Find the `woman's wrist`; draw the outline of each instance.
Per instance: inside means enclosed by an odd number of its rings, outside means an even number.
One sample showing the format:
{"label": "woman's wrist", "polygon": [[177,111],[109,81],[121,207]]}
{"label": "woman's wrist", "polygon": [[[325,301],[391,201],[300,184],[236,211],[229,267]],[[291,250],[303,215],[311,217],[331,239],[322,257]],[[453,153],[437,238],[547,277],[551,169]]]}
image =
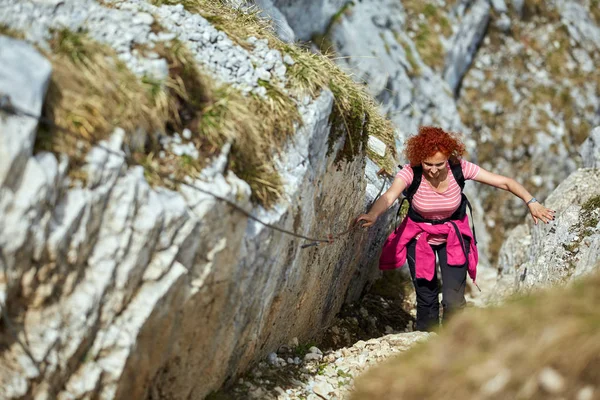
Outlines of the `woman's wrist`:
{"label": "woman's wrist", "polygon": [[538,202],[538,200],[534,197],[533,197],[528,201],[526,201],[526,205],[529,206],[530,204]]}
{"label": "woman's wrist", "polygon": [[367,214],[368,215],[375,220],[378,219],[379,214],[378,213],[369,211]]}

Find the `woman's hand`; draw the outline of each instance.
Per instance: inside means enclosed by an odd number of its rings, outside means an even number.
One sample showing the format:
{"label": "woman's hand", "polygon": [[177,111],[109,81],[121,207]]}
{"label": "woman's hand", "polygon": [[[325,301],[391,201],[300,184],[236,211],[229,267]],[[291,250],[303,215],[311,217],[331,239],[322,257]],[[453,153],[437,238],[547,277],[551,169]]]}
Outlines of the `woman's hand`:
{"label": "woman's hand", "polygon": [[536,225],[537,225],[539,219],[540,220],[545,223],[549,223],[555,219],[555,211],[549,209],[545,207],[541,204],[537,202],[533,202],[528,205],[529,210]]}
{"label": "woman's hand", "polygon": [[[360,225],[360,227],[365,228],[367,228],[371,226],[376,222],[377,218],[377,217],[369,213],[365,214],[361,214],[356,220],[356,223]],[[361,221],[365,222],[361,224]]]}

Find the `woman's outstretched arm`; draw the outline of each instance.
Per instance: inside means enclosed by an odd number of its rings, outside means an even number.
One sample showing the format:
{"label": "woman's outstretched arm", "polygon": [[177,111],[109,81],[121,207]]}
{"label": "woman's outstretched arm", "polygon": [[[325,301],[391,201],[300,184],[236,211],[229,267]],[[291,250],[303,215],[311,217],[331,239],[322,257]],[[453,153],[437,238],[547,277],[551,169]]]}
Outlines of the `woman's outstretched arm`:
{"label": "woman's outstretched arm", "polygon": [[540,219],[544,224],[554,220],[555,211],[545,207],[540,203],[536,201],[531,202],[533,197],[523,186],[513,179],[508,177],[493,173],[481,168],[473,180],[508,191],[520,198],[528,205],[530,213],[536,225]]}
{"label": "woman's outstretched arm", "polygon": [[356,223],[360,223],[361,221],[365,221],[360,227],[366,228],[371,226],[376,222],[377,218],[389,208],[400,195],[406,187],[405,181],[399,177],[396,176],[390,188],[377,199],[371,208],[366,214],[362,214],[356,219]]}

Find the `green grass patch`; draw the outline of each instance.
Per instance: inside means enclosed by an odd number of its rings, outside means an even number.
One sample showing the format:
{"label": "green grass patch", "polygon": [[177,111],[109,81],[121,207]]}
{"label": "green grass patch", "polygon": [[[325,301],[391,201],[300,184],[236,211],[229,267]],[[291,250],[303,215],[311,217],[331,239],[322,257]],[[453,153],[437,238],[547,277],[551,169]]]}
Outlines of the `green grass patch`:
{"label": "green grass patch", "polygon": [[295,356],[302,358],[303,357],[307,354],[309,353],[309,349],[314,346],[316,346],[316,343],[312,342],[308,342],[304,343],[301,343],[296,347],[293,349]]}
{"label": "green grass patch", "polygon": [[590,4],[589,9],[592,17],[595,21],[597,25],[600,25],[600,0],[590,0]]}
{"label": "green grass patch", "polygon": [[412,77],[417,77],[421,75],[421,70],[411,47],[401,36],[397,31],[393,31],[394,37],[397,43],[401,45],[405,52],[407,61],[409,62],[411,69],[410,71],[407,71],[408,75]]}
{"label": "green grass patch", "polygon": [[[167,61],[169,76],[164,83],[148,76],[138,80],[118,59],[112,50],[89,39],[85,32],[55,31],[50,42],[52,53],[48,54],[54,69],[44,113],[48,117],[58,125],[78,133],[78,138],[50,128],[41,132],[36,143],[36,149],[68,154],[72,161],[72,177],[78,177],[83,159],[91,145],[107,137],[115,126],[123,127],[129,134],[141,128],[147,135],[135,146],[131,142],[132,162],[146,167],[146,176],[151,184],[159,184],[172,188],[177,186],[161,176],[171,175],[178,179],[199,173],[207,160],[217,154],[226,142],[233,143],[228,166],[251,186],[253,201],[268,207],[275,203],[281,194],[281,179],[275,170],[272,157],[294,130],[294,125],[301,121],[295,103],[278,88],[267,83],[267,97],[247,96],[226,85],[217,86],[212,80],[198,71],[195,60],[187,48],[178,41],[158,45],[151,50]],[[169,155],[162,159],[156,156],[161,149],[155,133],[170,134],[188,129],[192,132],[191,141],[200,153],[199,159]],[[140,47],[138,52],[151,51]]]}
{"label": "green grass patch", "polygon": [[597,195],[592,197],[588,200],[582,205],[582,209],[585,213],[589,213],[598,210],[600,210],[600,195]]}

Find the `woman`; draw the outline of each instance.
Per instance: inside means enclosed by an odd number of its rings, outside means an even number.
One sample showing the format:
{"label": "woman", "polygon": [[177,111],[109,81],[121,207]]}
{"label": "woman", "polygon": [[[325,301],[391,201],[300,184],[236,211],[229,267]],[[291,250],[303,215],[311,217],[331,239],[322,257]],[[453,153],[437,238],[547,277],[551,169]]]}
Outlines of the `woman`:
{"label": "woman", "polygon": [[[415,193],[411,196],[409,213],[395,232],[386,241],[380,262],[380,269],[400,268],[407,259],[417,298],[416,329],[422,331],[434,330],[439,324],[438,284],[435,269],[435,254],[438,258],[442,280],[442,304],[445,317],[464,307],[466,303],[464,296],[467,272],[475,280],[477,257],[476,239],[468,224],[466,212],[466,199],[459,184],[469,179],[509,191],[524,201],[535,223],[554,221],[554,211],[543,206],[521,185],[511,178],[489,172],[480,167],[461,158],[465,150],[465,146],[456,135],[446,132],[440,128],[426,126],[420,128],[418,134],[408,139],[405,152],[410,164],[405,165],[396,176],[391,186],[373,205],[367,214],[360,215],[357,220],[364,227],[371,227],[380,215],[388,209],[406,188]],[[416,182],[411,188],[414,177]]]}

